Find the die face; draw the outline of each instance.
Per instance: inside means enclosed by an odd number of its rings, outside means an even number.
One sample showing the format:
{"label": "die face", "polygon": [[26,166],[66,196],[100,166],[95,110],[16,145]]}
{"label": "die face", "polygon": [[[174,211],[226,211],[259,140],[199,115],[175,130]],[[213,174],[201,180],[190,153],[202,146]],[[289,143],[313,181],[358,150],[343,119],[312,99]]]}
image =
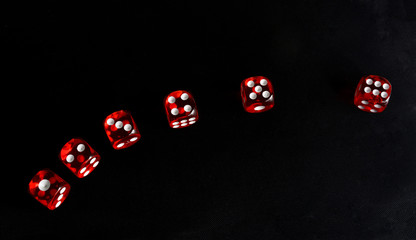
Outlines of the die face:
{"label": "die face", "polygon": [[81,178],[85,177],[91,173],[95,169],[99,163],[101,159],[100,155],[84,140],[80,138],[74,138],[65,144],[61,150],[60,155],[61,160],[77,177]]}
{"label": "die face", "polygon": [[60,206],[64,201],[67,197],[71,188],[69,184],[54,172],[48,169],[43,169],[34,176],[29,183],[29,194],[31,195],[38,201],[49,209],[53,210]]}
{"label": "die face", "polygon": [[246,111],[250,113],[257,113],[266,111],[274,107],[274,92],[273,87],[269,79],[265,77],[261,76],[256,76],[254,77],[250,77],[244,80],[241,84],[241,94],[243,106]]}
{"label": "die face", "polygon": [[104,121],[104,125],[105,131],[114,149],[123,149],[128,147],[134,144],[139,140],[141,136],[135,123],[131,115],[128,111],[120,110],[109,115]]}
{"label": "die face", "polygon": [[188,91],[179,90],[171,93],[164,98],[164,103],[169,125],[172,128],[182,128],[187,127],[194,124],[199,118],[197,109],[195,101],[193,97]]}
{"label": "die face", "polygon": [[360,109],[364,111],[374,113],[378,113],[384,111],[388,104],[391,95],[392,87],[389,81],[385,78],[380,76],[374,75],[363,76],[360,81],[355,92],[354,100],[354,104]]}

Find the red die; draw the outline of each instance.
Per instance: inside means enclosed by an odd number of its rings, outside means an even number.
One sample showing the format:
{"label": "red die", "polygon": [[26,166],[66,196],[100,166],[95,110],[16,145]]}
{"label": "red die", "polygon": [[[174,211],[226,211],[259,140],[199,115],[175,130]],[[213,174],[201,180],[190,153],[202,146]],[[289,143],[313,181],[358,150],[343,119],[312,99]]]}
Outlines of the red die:
{"label": "red die", "polygon": [[186,127],[195,123],[198,119],[198,112],[196,106],[195,100],[189,92],[181,90],[179,90],[171,93],[165,98],[164,103],[167,116],[169,124],[172,128],[181,128]]}
{"label": "red die", "polygon": [[100,155],[93,149],[91,147],[85,140],[78,138],[74,138],[65,144],[61,150],[60,157],[62,161],[77,177],[82,178],[88,175],[92,171],[93,171],[98,164],[101,159]]}
{"label": "red die", "polygon": [[375,113],[382,112],[386,108],[389,101],[391,95],[392,87],[389,81],[383,77],[375,75],[369,75],[361,78],[359,83],[355,92],[354,100],[354,104],[360,109],[364,111]]}
{"label": "red die", "polygon": [[120,110],[111,114],[105,119],[104,124],[105,131],[114,149],[121,149],[126,148],[132,145],[138,141],[141,136],[135,123],[130,113],[124,110]]}
{"label": "red die", "polygon": [[70,190],[70,185],[64,180],[52,171],[48,169],[43,169],[36,174],[29,183],[29,193],[38,201],[49,209],[53,210],[59,206],[60,206],[62,202],[66,199]]}
{"label": "red die", "polygon": [[250,113],[255,113],[262,112],[266,111],[270,109],[274,106],[274,92],[273,87],[270,81],[266,77],[260,76],[256,76],[254,77],[250,77],[244,80],[241,84],[241,95],[244,109]]}

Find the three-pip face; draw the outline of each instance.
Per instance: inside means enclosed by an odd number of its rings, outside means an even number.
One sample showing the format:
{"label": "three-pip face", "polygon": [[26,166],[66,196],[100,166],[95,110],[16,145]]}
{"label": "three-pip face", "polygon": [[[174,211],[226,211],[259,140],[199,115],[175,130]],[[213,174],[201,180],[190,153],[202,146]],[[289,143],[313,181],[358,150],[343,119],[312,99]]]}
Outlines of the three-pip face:
{"label": "three-pip face", "polygon": [[105,131],[114,149],[121,149],[126,148],[136,143],[141,137],[137,127],[131,115],[128,111],[120,110],[109,115],[104,121],[104,125]]}

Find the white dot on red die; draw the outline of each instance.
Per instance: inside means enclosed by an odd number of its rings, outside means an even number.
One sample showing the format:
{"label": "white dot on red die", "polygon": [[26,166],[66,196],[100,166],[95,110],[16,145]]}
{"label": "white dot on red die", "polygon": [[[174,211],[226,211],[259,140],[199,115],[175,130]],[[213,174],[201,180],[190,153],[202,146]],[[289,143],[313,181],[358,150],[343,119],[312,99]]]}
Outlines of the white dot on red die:
{"label": "white dot on red die", "polygon": [[38,185],[39,190],[43,191],[47,191],[50,187],[50,181],[48,179],[44,179],[40,181]]}
{"label": "white dot on red die", "polygon": [[131,124],[127,124],[124,126],[124,130],[126,131],[130,131],[132,129],[132,125]]}
{"label": "white dot on red die", "polygon": [[257,98],[257,94],[253,92],[252,91],[249,95],[249,98],[253,100]]}
{"label": "white dot on red die", "polygon": [[254,109],[254,110],[259,111],[264,109],[266,107],[264,106],[256,106]]}
{"label": "white dot on red die", "polygon": [[95,156],[94,159],[93,157],[90,161],[90,164],[93,164],[95,162],[96,158]]}
{"label": "white dot on red die", "polygon": [[70,163],[74,161],[75,158],[74,155],[70,154],[68,154],[66,158],[66,161]]}
{"label": "white dot on red die", "polygon": [[366,108],[364,106],[360,105],[358,105],[358,108],[362,109]]}
{"label": "white dot on red die", "polygon": [[260,93],[262,91],[262,87],[261,86],[257,86],[253,89],[258,93]]}
{"label": "white dot on red die", "polygon": [[265,79],[261,79],[260,81],[260,85],[265,86],[268,84],[267,80]]}
{"label": "white dot on red die", "polygon": [[370,112],[375,113],[378,111],[374,109],[370,109]]}
{"label": "white dot on red die", "polygon": [[380,91],[376,89],[374,89],[372,93],[374,93],[372,94],[376,96],[380,94]]}
{"label": "white dot on red die", "polygon": [[369,102],[365,100],[362,100],[361,103],[366,105],[370,103]]}
{"label": "white dot on red die", "polygon": [[171,111],[171,114],[176,116],[177,115],[179,114],[179,110],[177,108],[173,108]]}
{"label": "white dot on red die", "polygon": [[183,101],[187,100],[189,97],[189,95],[187,93],[183,93],[180,97]]}
{"label": "white dot on red die", "polygon": [[64,187],[60,190],[60,194],[62,194],[66,191],[66,187]]}
{"label": "white dot on red die", "polygon": [[81,169],[80,172],[81,174],[85,172],[86,168],[87,167],[85,167]]}
{"label": "white dot on red die", "polygon": [[189,124],[188,123],[185,123],[181,124],[181,126],[185,126]]}
{"label": "white dot on red die", "polygon": [[65,195],[62,194],[61,193],[57,199],[59,202],[63,197]]}
{"label": "white dot on red die", "polygon": [[59,207],[60,206],[62,202],[60,201],[58,201],[55,206],[55,208]]}
{"label": "white dot on red die", "polygon": [[269,98],[271,94],[270,93],[269,91],[264,91],[263,93],[262,91],[262,96],[265,98]]}
{"label": "white dot on red die", "polygon": [[176,101],[175,97],[171,96],[168,98],[168,102],[170,103],[174,103]]}
{"label": "white dot on red die", "polygon": [[364,92],[369,93],[371,92],[371,88],[369,87],[365,87],[364,90]]}
{"label": "white dot on red die", "polygon": [[388,93],[384,91],[381,93],[381,97],[383,98],[387,98],[388,97]]}
{"label": "white dot on red die", "polygon": [[255,82],[251,80],[247,82],[247,86],[251,88],[252,87],[253,87],[255,83],[253,83]]}
{"label": "white dot on red die", "polygon": [[195,123],[195,121],[189,121],[189,123],[190,125]]}
{"label": "white dot on red die", "polygon": [[189,118],[189,121],[193,121],[197,118],[195,117],[191,117],[193,118]]}
{"label": "white dot on red die", "polygon": [[176,125],[172,126],[172,128],[177,128],[181,126],[179,125]]}
{"label": "white dot on red die", "polygon": [[375,104],[374,107],[377,108],[381,108],[382,106],[378,104]]}
{"label": "white dot on red die", "polygon": [[85,149],[85,145],[83,144],[79,144],[77,147],[77,151],[79,152],[83,152]]}
{"label": "white dot on red die", "polygon": [[172,125],[178,125],[180,123],[178,122],[173,122]]}
{"label": "white dot on red die", "polygon": [[115,121],[113,118],[110,118],[106,121],[108,125],[113,125]]}
{"label": "white dot on red die", "polygon": [[186,105],[185,104],[184,109],[186,112],[190,112],[192,109],[193,108],[189,105]]}
{"label": "white dot on red die", "polygon": [[123,122],[121,121],[117,121],[115,124],[116,128],[119,129],[123,127]]}
{"label": "white dot on red die", "polygon": [[125,145],[124,144],[124,143],[120,143],[115,147],[120,148]]}
{"label": "white dot on red die", "polygon": [[380,87],[381,86],[381,82],[379,81],[377,81],[373,84],[377,87]]}
{"label": "white dot on red die", "polygon": [[136,141],[138,138],[139,137],[134,137],[132,138],[128,141],[132,142]]}
{"label": "white dot on red die", "polygon": [[390,88],[389,84],[385,83],[383,85],[383,89],[388,90]]}
{"label": "white dot on red die", "polygon": [[367,79],[366,82],[367,85],[372,85],[373,84],[373,80],[371,79]]}
{"label": "white dot on red die", "polygon": [[84,173],[84,177],[88,175],[90,172],[91,171],[87,171]]}

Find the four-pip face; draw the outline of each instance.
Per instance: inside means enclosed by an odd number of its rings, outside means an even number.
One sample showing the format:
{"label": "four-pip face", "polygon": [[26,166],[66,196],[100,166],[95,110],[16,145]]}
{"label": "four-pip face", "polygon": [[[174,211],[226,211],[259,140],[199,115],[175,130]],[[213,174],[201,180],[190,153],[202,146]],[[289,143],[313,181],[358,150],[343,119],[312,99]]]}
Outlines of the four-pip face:
{"label": "four-pip face", "polygon": [[164,103],[167,116],[170,127],[175,128],[181,128],[189,126],[195,123],[198,119],[198,113],[195,101],[193,97],[188,91],[179,90],[171,93],[165,98]]}

